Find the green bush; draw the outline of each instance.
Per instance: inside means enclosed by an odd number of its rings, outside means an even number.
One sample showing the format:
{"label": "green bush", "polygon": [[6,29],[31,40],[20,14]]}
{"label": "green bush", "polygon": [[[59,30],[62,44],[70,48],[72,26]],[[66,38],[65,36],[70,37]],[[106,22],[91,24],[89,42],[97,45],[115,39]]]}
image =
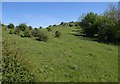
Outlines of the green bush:
{"label": "green bush", "polygon": [[21,31],[19,28],[16,28],[14,34],[19,35],[20,35]]}
{"label": "green bush", "polygon": [[64,23],[65,22],[61,22],[60,25],[63,25]]}
{"label": "green bush", "polygon": [[116,25],[115,24],[110,18],[106,17],[103,16],[101,21],[102,22],[98,24],[100,24],[99,27],[98,37],[100,40],[107,41],[114,41],[115,39],[115,35],[117,28],[116,30]]}
{"label": "green bush", "polygon": [[49,27],[47,28],[48,32],[51,32],[52,30],[53,29]]}
{"label": "green bush", "polygon": [[14,34],[15,32],[15,30],[14,29],[10,29],[9,32],[9,34]]}
{"label": "green bush", "polygon": [[24,37],[31,37],[31,31],[29,30],[25,30],[23,34],[24,34]]}
{"label": "green bush", "polygon": [[48,40],[48,36],[43,32],[39,31],[37,36],[36,39],[37,40],[46,42]]}
{"label": "green bush", "polygon": [[3,41],[2,57],[2,82],[5,83],[9,82],[10,84],[10,82],[13,83],[18,82],[22,83],[27,82],[34,82],[38,79],[37,78],[31,67],[32,67],[31,63],[29,63],[29,61],[23,57],[22,57],[21,53],[22,53],[21,49],[20,49],[10,46],[9,45],[6,41]]}
{"label": "green bush", "polygon": [[32,26],[29,26],[29,30],[32,30],[33,29]]}
{"label": "green bush", "polygon": [[39,29],[42,29],[42,26],[40,26]]}
{"label": "green bush", "polygon": [[33,37],[37,37],[39,33],[39,30],[35,29],[31,31],[31,34]]}
{"label": "green bush", "polygon": [[55,33],[55,37],[60,37],[61,36],[61,32],[57,31]]}
{"label": "green bush", "polygon": [[48,39],[48,36],[43,32],[39,30],[34,29],[31,33],[34,38],[35,36],[35,39],[41,41],[45,41],[45,43]]}
{"label": "green bush", "polygon": [[19,26],[18,26],[20,30],[24,31],[29,28],[28,27],[25,23],[21,23],[23,24],[19,24]]}
{"label": "green bush", "polygon": [[73,24],[69,24],[70,27],[73,27]]}
{"label": "green bush", "polygon": [[95,36],[93,35],[98,33],[98,23],[96,22],[100,22],[98,20],[98,15],[91,12],[89,13],[84,17],[83,18],[81,24],[84,34],[88,36]]}
{"label": "green bush", "polygon": [[10,23],[8,26],[9,29],[14,29],[14,24]]}

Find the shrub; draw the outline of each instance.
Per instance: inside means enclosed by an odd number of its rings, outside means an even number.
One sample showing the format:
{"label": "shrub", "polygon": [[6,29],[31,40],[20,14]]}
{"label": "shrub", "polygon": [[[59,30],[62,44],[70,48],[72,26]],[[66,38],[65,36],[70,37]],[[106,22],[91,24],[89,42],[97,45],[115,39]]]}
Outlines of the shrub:
{"label": "shrub", "polygon": [[32,30],[33,29],[32,26],[29,26],[29,30]]}
{"label": "shrub", "polygon": [[113,41],[115,38],[116,28],[115,24],[110,18],[106,17],[102,17],[102,22],[98,24],[100,24],[99,28],[98,37],[100,40]]}
{"label": "shrub", "polygon": [[98,33],[98,29],[97,24],[98,26],[97,22],[99,22],[98,19],[98,15],[91,12],[89,13],[84,17],[83,18],[81,24],[84,34],[86,34],[88,36],[95,36],[93,35]]}
{"label": "shrub", "polygon": [[57,31],[55,33],[55,37],[60,37],[61,36],[61,32]]}
{"label": "shrub", "polygon": [[19,26],[18,26],[20,30],[24,31],[29,28],[28,27],[25,23],[21,23],[23,24],[19,24]]}
{"label": "shrub", "polygon": [[53,25],[54,27],[58,25]]}
{"label": "shrub", "polygon": [[9,29],[14,29],[14,24],[10,23],[8,26]]}
{"label": "shrub", "polygon": [[65,22],[61,22],[60,25],[63,25],[64,23]]}
{"label": "shrub", "polygon": [[23,34],[24,34],[24,37],[31,37],[31,33],[30,30],[25,30]]}
{"label": "shrub", "polygon": [[53,30],[49,27],[47,28],[48,32],[51,32]]}
{"label": "shrub", "polygon": [[42,26],[40,26],[39,29],[42,29]]}
{"label": "shrub", "polygon": [[48,36],[43,32],[39,31],[37,36],[36,39],[37,40],[46,42],[48,40]]}
{"label": "shrub", "polygon": [[14,34],[15,32],[15,30],[14,29],[10,29],[9,32],[9,34]]}
{"label": "shrub", "polygon": [[16,28],[14,34],[19,35],[20,35],[21,31],[19,28]]}
{"label": "shrub", "polygon": [[37,37],[39,33],[39,30],[33,29],[35,30],[32,30],[31,34],[33,37]]}
{"label": "shrub", "polygon": [[35,36],[35,39],[41,41],[45,41],[45,43],[48,39],[48,36],[43,32],[39,30],[33,30],[31,33],[34,38]]}
{"label": "shrub", "polygon": [[73,25],[71,24],[68,25],[71,27],[73,27]]}
{"label": "shrub", "polygon": [[26,59],[21,56],[21,51],[22,53],[21,49],[16,48],[8,45],[9,44],[5,41],[3,41],[2,56],[2,82],[5,83],[5,84],[9,82],[10,84],[10,82],[13,83],[18,82],[22,83],[27,82],[34,82],[38,79],[37,78],[31,67],[32,67],[32,66],[27,59]]}

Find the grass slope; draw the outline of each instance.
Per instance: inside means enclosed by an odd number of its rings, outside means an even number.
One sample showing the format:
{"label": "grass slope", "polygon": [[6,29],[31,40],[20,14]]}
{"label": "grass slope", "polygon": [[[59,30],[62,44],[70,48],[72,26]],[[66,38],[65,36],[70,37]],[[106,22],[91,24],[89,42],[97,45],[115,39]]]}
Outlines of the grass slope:
{"label": "grass slope", "polygon": [[[52,28],[52,32],[47,32],[46,28],[41,30],[44,31],[49,35],[49,38],[48,42],[43,42],[37,41],[31,38],[22,38],[19,36],[15,35],[11,35],[6,32],[3,31],[3,38],[6,38],[9,42],[10,45],[14,45],[16,48],[16,46],[20,48],[25,52],[20,54],[23,55],[21,56],[27,57],[34,66],[38,71],[37,75],[39,79],[38,81],[51,81],[55,82],[62,81],[68,82],[69,81],[75,81],[86,82],[93,81],[91,82],[108,81],[118,81],[118,47],[114,45],[108,44],[99,43],[94,41],[83,39],[83,37],[79,36],[78,37],[73,35],[74,34],[75,34],[78,29],[74,28],[66,27],[58,26],[60,27],[56,27]],[[54,33],[56,30],[60,31],[62,34],[61,38],[54,38]]]}

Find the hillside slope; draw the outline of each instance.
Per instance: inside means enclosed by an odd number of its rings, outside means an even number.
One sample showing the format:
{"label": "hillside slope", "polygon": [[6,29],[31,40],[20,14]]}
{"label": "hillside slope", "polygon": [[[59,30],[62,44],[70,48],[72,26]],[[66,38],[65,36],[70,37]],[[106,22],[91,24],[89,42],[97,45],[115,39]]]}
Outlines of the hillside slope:
{"label": "hillside slope", "polygon": [[[15,35],[8,34],[8,32],[3,30],[3,39],[7,39],[8,42],[9,40],[9,44],[15,47],[21,48],[24,53],[21,53],[22,56],[29,59],[29,61],[33,64],[36,69],[38,69],[38,73],[37,73],[39,80],[37,81],[51,81],[55,82],[62,81],[68,82],[69,81],[77,81],[84,82],[89,81],[96,82],[103,81],[117,81],[118,75],[118,47],[114,45],[109,44],[97,43],[99,42],[88,40],[86,37],[78,36],[73,35],[78,32],[75,31],[80,30],[73,27],[69,27],[57,26],[59,27],[54,27],[52,28],[52,32],[48,32],[47,29],[41,29],[41,30],[46,32],[49,36],[49,40],[47,42],[43,42],[37,41],[31,38],[22,37]],[[60,38],[56,38],[54,37],[54,33],[57,29],[59,31],[63,34],[62,35]]]}

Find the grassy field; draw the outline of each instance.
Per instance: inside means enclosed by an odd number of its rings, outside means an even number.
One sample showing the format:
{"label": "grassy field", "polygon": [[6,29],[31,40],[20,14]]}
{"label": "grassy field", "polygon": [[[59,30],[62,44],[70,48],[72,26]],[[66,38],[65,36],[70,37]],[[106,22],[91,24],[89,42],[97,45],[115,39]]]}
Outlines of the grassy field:
{"label": "grassy field", "polygon": [[[8,32],[4,31],[3,32],[3,39],[7,39],[8,40],[10,45],[16,47],[20,48],[25,52],[20,54],[23,56],[29,59],[30,63],[35,66],[33,67],[36,69],[38,69],[37,75],[38,77],[38,81],[44,82],[42,81],[49,82],[59,82],[57,81],[64,82],[62,81],[67,82],[72,81],[77,82],[75,81],[84,82],[93,82],[110,81],[108,82],[114,81],[112,82],[118,81],[118,47],[114,45],[101,43],[87,39],[86,37],[79,36],[75,36],[77,30],[79,30],[79,29],[67,27],[57,26],[59,27],[54,27],[52,28],[52,32],[48,32],[47,29],[42,29],[42,31],[44,31],[49,35],[49,39],[47,42],[43,42],[37,41],[31,38],[22,37],[15,35],[8,34]],[[54,33],[57,29],[59,31],[63,34],[62,35],[60,38],[54,38]]]}

